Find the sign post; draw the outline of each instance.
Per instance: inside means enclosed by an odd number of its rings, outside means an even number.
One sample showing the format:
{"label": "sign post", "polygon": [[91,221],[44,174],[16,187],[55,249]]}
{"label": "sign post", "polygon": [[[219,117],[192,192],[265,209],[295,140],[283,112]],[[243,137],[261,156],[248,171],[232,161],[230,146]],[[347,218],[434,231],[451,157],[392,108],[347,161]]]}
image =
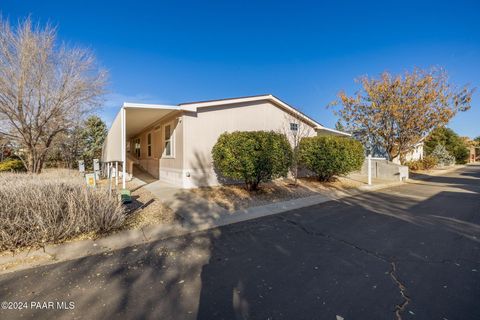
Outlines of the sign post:
{"label": "sign post", "polygon": [[95,175],[95,179],[98,180],[99,180],[100,176],[100,164],[99,159],[93,159],[93,167]]}
{"label": "sign post", "polygon": [[83,174],[85,174],[85,164],[83,160],[79,160],[78,162],[79,172]]}

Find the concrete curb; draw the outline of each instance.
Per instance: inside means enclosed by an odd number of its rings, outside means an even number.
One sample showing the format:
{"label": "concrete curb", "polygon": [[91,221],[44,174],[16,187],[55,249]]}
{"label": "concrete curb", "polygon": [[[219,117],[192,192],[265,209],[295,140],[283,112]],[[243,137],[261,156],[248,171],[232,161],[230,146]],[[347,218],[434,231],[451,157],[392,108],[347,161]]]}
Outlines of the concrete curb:
{"label": "concrete curb", "polygon": [[125,248],[174,237],[183,236],[188,234],[211,229],[227,225],[277,214],[330,201],[353,196],[366,192],[374,191],[404,184],[403,182],[392,182],[378,185],[368,186],[342,191],[337,191],[328,195],[317,195],[264,205],[240,210],[233,212],[227,216],[210,222],[191,226],[183,226],[179,224],[150,226],[140,229],[126,230],[95,240],[89,239],[69,242],[56,245],[48,245],[43,249],[39,249],[32,251],[23,251],[14,255],[6,255],[0,256],[0,275],[17,271],[64,261],[72,260]]}
{"label": "concrete curb", "polygon": [[[431,171],[426,173],[412,173],[414,177],[410,177],[409,181],[410,180],[416,181],[414,180],[424,181],[429,180],[437,176],[438,176],[450,173],[463,168],[467,167],[469,165],[454,165],[454,166],[444,169],[436,169],[435,171]],[[425,176],[421,176],[415,177],[415,175],[423,175]]]}

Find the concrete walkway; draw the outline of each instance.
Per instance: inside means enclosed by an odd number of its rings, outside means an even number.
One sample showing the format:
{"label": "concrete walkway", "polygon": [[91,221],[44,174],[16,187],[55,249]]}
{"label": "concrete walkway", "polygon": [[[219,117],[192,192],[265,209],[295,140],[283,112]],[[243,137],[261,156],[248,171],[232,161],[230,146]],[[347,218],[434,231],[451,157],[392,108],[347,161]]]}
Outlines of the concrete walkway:
{"label": "concrete walkway", "polygon": [[157,181],[147,184],[143,187],[154,195],[158,199],[174,211],[184,227],[191,227],[204,224],[216,220],[221,219],[231,214],[230,212],[216,204],[208,201],[190,192],[172,184],[157,180]]}

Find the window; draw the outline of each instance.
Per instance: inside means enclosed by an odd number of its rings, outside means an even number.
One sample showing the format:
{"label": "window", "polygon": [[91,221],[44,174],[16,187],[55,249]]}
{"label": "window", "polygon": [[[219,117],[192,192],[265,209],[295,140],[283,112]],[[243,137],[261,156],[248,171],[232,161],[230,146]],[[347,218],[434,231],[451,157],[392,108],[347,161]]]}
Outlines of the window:
{"label": "window", "polygon": [[168,157],[173,157],[173,144],[172,129],[171,131],[172,126],[170,125],[166,125],[164,129],[164,136],[165,140],[164,145],[164,155]]}
{"label": "window", "polygon": [[135,154],[137,158],[140,158],[140,140],[141,139],[137,138],[134,143]]}
{"label": "window", "polygon": [[148,133],[147,136],[147,153],[148,157],[151,157],[152,153],[152,142],[151,133]]}
{"label": "window", "polygon": [[298,131],[298,123],[290,123],[290,130],[293,131]]}

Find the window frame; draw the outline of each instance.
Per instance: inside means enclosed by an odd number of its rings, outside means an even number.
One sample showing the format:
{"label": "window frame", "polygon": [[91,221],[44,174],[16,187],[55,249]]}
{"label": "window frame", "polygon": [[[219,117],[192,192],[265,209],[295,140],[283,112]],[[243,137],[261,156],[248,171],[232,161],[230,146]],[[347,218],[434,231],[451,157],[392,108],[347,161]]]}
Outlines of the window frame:
{"label": "window frame", "polygon": [[147,134],[147,157],[150,158],[152,157],[152,133],[150,132],[148,133]]}
{"label": "window frame", "polygon": [[[162,157],[167,159],[171,159],[175,158],[175,137],[174,133],[175,133],[173,120],[172,122],[166,123],[163,127],[163,148]],[[170,136],[168,140],[166,138],[166,128],[170,126],[170,130],[169,132]],[[167,147],[166,149],[167,142],[169,142],[170,150],[170,155],[167,155],[166,150],[167,152]]]}
{"label": "window frame", "polygon": [[[137,159],[140,159],[141,155],[141,139],[139,138],[135,138],[134,141],[134,153]],[[138,148],[137,147],[138,145]],[[138,150],[138,153],[137,151]]]}

